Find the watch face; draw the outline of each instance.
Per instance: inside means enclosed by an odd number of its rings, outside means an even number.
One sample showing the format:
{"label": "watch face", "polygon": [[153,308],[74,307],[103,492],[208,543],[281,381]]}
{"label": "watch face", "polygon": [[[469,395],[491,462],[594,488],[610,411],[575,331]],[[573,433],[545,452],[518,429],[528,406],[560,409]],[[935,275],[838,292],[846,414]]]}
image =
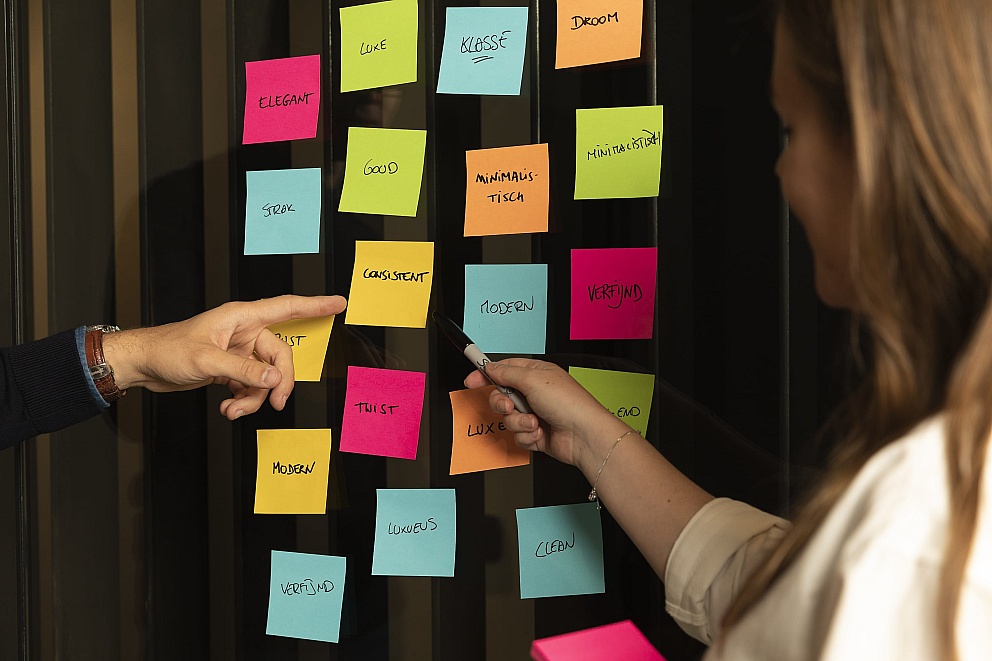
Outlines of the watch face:
{"label": "watch face", "polygon": [[90,367],[90,373],[95,382],[112,375],[112,369],[105,363]]}

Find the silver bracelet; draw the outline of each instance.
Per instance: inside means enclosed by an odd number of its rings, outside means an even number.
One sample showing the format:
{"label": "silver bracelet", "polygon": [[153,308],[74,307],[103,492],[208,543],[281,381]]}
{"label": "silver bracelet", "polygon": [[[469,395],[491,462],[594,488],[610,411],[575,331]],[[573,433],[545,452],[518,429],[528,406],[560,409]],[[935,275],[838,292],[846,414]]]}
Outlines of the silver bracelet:
{"label": "silver bracelet", "polygon": [[595,501],[597,504],[597,509],[601,511],[601,504],[598,499],[598,495],[596,487],[601,474],[606,464],[614,450],[623,438],[636,431],[633,429],[629,429],[623,434],[617,438],[605,457],[599,469],[593,482],[592,488],[588,496],[590,502]]}

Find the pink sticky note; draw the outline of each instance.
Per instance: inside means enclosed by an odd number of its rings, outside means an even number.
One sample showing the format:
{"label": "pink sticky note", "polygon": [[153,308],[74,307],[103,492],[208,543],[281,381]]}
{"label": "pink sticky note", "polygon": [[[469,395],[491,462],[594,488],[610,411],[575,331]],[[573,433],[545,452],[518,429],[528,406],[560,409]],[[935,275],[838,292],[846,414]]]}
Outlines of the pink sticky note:
{"label": "pink sticky note", "polygon": [[571,310],[570,339],[648,339],[652,337],[655,301],[657,266],[657,248],[612,248],[608,249],[576,249],[571,252]]}
{"label": "pink sticky note", "polygon": [[311,55],[245,63],[246,75],[246,93],[243,144],[314,138],[316,134],[320,100],[320,55]]}
{"label": "pink sticky note", "polygon": [[664,657],[655,649],[635,625],[629,620],[616,623],[534,641],[531,648],[531,657],[536,661],[612,661],[616,659],[627,661],[665,661]]}
{"label": "pink sticky note", "polygon": [[416,459],[425,389],[426,373],[350,366],[348,370],[344,413],[341,432],[340,451],[345,452],[409,459]]}

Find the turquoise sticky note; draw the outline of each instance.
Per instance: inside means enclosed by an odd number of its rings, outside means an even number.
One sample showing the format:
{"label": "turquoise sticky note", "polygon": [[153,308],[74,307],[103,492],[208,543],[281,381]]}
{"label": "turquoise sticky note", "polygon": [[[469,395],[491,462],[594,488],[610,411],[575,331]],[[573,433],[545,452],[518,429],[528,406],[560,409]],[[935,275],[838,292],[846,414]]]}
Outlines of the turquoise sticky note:
{"label": "turquoise sticky note", "polygon": [[517,509],[518,542],[521,598],[532,598],[601,593],[605,592],[603,541],[600,513],[595,502],[579,504],[523,509]]}
{"label": "turquoise sticky note", "polygon": [[447,7],[442,55],[438,77],[437,93],[495,95],[520,95],[528,22],[528,7]]}
{"label": "turquoise sticky note", "polygon": [[544,354],[546,345],[548,272],[547,264],[518,264],[478,265],[466,264],[465,269],[465,300],[463,329],[482,351],[490,353]]}
{"label": "turquoise sticky note", "polygon": [[346,558],[342,557],[272,550],[271,556],[270,592],[266,634],[270,635],[337,643],[339,638],[346,569]]}
{"label": "turquoise sticky note", "polygon": [[454,577],[456,533],[455,489],[378,489],[372,570],[372,575]]}
{"label": "turquoise sticky note", "polygon": [[247,195],[246,200],[244,255],[319,253],[321,199],[322,185],[320,168],[295,169],[246,172]]}

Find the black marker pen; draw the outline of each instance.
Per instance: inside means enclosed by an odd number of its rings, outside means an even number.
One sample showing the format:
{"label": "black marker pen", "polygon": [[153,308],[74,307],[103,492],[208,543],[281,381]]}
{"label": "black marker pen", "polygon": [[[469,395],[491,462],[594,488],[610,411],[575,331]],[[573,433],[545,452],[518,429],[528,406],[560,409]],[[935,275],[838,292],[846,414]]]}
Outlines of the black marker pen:
{"label": "black marker pen", "polygon": [[431,314],[434,322],[446,337],[461,350],[464,354],[486,378],[489,382],[496,386],[499,391],[508,396],[513,403],[516,410],[523,413],[533,413],[522,395],[511,388],[495,383],[487,373],[485,366],[491,361],[456,324],[439,312],[435,311]]}

